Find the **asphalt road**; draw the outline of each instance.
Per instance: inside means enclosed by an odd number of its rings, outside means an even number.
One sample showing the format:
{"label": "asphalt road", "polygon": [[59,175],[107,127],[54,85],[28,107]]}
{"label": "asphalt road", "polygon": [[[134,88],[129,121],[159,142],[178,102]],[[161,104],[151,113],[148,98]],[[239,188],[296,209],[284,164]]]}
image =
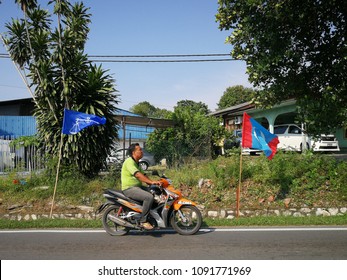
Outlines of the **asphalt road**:
{"label": "asphalt road", "polygon": [[102,230],[36,230],[14,231],[0,231],[0,260],[36,260],[40,259],[49,260],[139,260],[143,259],[164,260],[210,260],[329,260],[347,260],[347,227],[302,227],[292,228],[282,227],[280,228],[264,228],[204,229],[192,236],[182,236],[172,231],[156,231],[149,233],[133,232],[126,236],[116,237],[109,236]]}

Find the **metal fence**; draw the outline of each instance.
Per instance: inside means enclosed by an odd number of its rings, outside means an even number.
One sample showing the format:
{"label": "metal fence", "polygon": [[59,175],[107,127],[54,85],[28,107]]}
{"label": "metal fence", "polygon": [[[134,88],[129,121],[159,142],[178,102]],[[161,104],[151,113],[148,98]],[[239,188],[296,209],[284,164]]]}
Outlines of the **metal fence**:
{"label": "metal fence", "polygon": [[44,161],[38,148],[34,146],[22,147],[24,146],[17,146],[11,145],[12,141],[18,137],[12,136],[0,136],[0,174],[15,172],[35,172],[42,169],[44,165]]}

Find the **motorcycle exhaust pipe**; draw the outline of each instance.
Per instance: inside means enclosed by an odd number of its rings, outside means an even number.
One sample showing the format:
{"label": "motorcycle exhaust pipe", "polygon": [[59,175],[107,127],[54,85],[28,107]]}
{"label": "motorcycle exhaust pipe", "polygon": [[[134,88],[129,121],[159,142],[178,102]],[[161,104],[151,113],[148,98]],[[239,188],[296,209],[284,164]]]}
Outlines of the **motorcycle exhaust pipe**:
{"label": "motorcycle exhaust pipe", "polygon": [[136,228],[138,227],[124,220],[113,215],[108,215],[108,218],[113,222],[114,222],[119,225],[131,228]]}

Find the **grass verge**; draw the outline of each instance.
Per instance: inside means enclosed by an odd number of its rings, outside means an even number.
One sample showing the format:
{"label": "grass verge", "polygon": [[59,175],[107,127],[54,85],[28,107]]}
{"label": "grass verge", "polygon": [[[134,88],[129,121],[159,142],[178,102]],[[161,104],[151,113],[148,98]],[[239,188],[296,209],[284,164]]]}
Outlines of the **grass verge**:
{"label": "grass verge", "polygon": [[[231,220],[227,219],[204,219],[202,227],[210,227],[227,226],[231,227],[250,226],[322,226],[347,225],[347,213],[346,215],[324,217],[322,216],[300,217],[249,217],[245,218],[243,217]],[[99,229],[103,227],[100,219],[95,220],[75,219],[77,220],[57,219],[44,219],[25,221],[15,221],[3,219],[0,219],[0,229],[35,229],[64,228],[82,228]]]}
{"label": "grass verge", "polygon": [[339,216],[327,216],[325,217],[321,216],[299,217],[294,217],[290,216],[284,217],[268,217],[264,216],[258,217],[242,217],[235,219],[231,220],[227,219],[205,219],[204,222],[208,227],[221,226],[276,226],[322,226],[343,225],[347,225],[347,214]]}

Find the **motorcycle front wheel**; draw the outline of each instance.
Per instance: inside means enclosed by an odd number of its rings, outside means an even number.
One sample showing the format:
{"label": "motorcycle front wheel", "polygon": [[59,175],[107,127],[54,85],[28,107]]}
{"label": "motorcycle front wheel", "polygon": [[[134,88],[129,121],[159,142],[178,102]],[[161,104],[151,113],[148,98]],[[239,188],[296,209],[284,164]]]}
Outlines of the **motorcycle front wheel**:
{"label": "motorcycle front wheel", "polygon": [[112,236],[121,236],[127,234],[130,229],[126,227],[119,225],[116,223],[112,221],[112,216],[117,217],[119,217],[121,213],[125,213],[122,209],[120,212],[120,206],[116,205],[110,205],[105,211],[102,217],[102,220],[103,226],[106,232]]}
{"label": "motorcycle front wheel", "polygon": [[190,205],[184,205],[177,211],[173,211],[170,222],[171,222],[171,225],[175,231],[182,235],[190,235],[194,234],[200,229],[202,222],[202,217],[201,213],[197,207]]}

